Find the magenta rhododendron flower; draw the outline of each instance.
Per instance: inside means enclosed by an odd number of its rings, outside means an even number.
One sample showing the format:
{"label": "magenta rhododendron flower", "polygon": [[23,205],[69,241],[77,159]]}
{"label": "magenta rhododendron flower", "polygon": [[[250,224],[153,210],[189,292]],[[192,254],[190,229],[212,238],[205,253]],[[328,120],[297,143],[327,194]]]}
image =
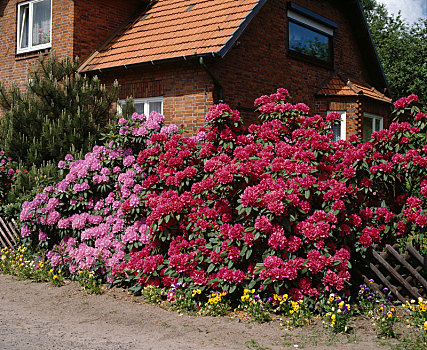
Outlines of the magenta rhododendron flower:
{"label": "magenta rhododendron flower", "polygon": [[[325,116],[310,114],[307,105],[288,102],[289,92],[280,88],[276,93],[258,98],[254,103],[264,122],[244,128],[238,112],[223,104],[212,106],[206,117],[206,124],[195,137],[183,136],[183,128],[173,125],[165,126],[163,116],[155,111],[147,117],[134,113],[131,118],[123,118],[114,126],[105,146],[97,146],[80,161],[67,156],[61,166],[66,176],[59,183],[38,193],[32,201],[23,204],[20,216],[22,223],[21,236],[49,250],[48,257],[53,266],[62,266],[73,274],[85,269],[94,269],[97,275],[114,284],[139,288],[150,285],[172,288],[170,299],[175,299],[177,288],[202,288],[206,293],[223,290],[231,297],[250,284],[264,298],[275,292],[287,293],[295,300],[345,290],[350,280],[349,265],[353,258],[374,244],[393,244],[397,238],[412,232],[423,232],[427,226],[427,155],[425,115],[419,111],[374,133],[369,142],[360,143],[356,134],[347,139],[333,142],[331,128],[341,117],[335,111]],[[418,101],[413,95],[395,102],[404,113]]]}

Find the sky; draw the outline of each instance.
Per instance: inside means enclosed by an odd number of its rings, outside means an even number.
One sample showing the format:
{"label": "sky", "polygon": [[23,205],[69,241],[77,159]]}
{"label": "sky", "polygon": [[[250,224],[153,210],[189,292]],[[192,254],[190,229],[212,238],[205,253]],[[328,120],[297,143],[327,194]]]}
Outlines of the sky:
{"label": "sky", "polygon": [[413,24],[415,22],[421,17],[427,17],[427,0],[378,0],[378,2],[386,5],[388,12],[394,15],[397,15],[399,10],[401,11],[402,18],[406,20],[409,24]]}

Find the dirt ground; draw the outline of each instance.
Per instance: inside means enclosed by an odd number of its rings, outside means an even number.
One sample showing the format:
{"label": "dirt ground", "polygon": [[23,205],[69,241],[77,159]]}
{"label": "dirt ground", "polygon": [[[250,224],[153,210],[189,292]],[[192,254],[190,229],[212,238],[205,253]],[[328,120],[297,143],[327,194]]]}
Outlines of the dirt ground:
{"label": "dirt ground", "polygon": [[316,320],[311,325],[290,331],[282,328],[278,319],[266,324],[250,323],[227,317],[199,317],[183,315],[141,302],[141,298],[129,296],[124,290],[111,290],[102,295],[89,295],[79,289],[79,285],[73,282],[59,288],[43,283],[34,283],[30,281],[20,281],[10,276],[2,275],[0,279],[0,350],[79,349],[113,350],[120,349],[257,349],[327,349],[360,350],[388,349],[393,342],[381,340],[376,337],[374,327],[369,321],[362,319],[357,320],[354,333],[350,335],[335,335],[322,327],[320,320]]}

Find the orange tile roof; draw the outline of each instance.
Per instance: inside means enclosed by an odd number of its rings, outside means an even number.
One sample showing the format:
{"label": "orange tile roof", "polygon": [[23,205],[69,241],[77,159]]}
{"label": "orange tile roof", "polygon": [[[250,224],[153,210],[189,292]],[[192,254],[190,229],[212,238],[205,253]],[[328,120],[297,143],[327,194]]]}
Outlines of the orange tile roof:
{"label": "orange tile roof", "polygon": [[96,70],[173,58],[213,53],[224,56],[228,49],[246,27],[255,13],[261,8],[266,0],[159,0],[146,12],[141,14],[137,20],[116,35],[84,62],[80,69],[82,71]]}
{"label": "orange tile roof", "polygon": [[371,98],[389,103],[393,100],[371,86],[367,84],[358,82],[352,79],[343,79],[340,75],[336,74],[322,87],[318,91],[315,95],[342,96],[356,96],[363,95]]}

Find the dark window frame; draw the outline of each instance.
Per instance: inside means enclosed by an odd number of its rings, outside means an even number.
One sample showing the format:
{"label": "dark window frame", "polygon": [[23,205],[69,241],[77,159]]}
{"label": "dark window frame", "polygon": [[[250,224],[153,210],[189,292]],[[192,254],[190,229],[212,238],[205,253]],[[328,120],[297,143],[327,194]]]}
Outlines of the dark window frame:
{"label": "dark window frame", "polygon": [[[334,44],[335,30],[339,27],[336,23],[296,4],[291,2],[288,3],[287,20],[287,30],[286,47],[288,56],[300,60],[329,69],[334,69]],[[304,28],[328,38],[328,44],[329,56],[327,61],[295,51],[290,48],[290,23],[293,23]],[[333,33],[332,35],[300,21],[289,16],[289,11],[292,11],[310,20],[326,27],[330,28]]]}

